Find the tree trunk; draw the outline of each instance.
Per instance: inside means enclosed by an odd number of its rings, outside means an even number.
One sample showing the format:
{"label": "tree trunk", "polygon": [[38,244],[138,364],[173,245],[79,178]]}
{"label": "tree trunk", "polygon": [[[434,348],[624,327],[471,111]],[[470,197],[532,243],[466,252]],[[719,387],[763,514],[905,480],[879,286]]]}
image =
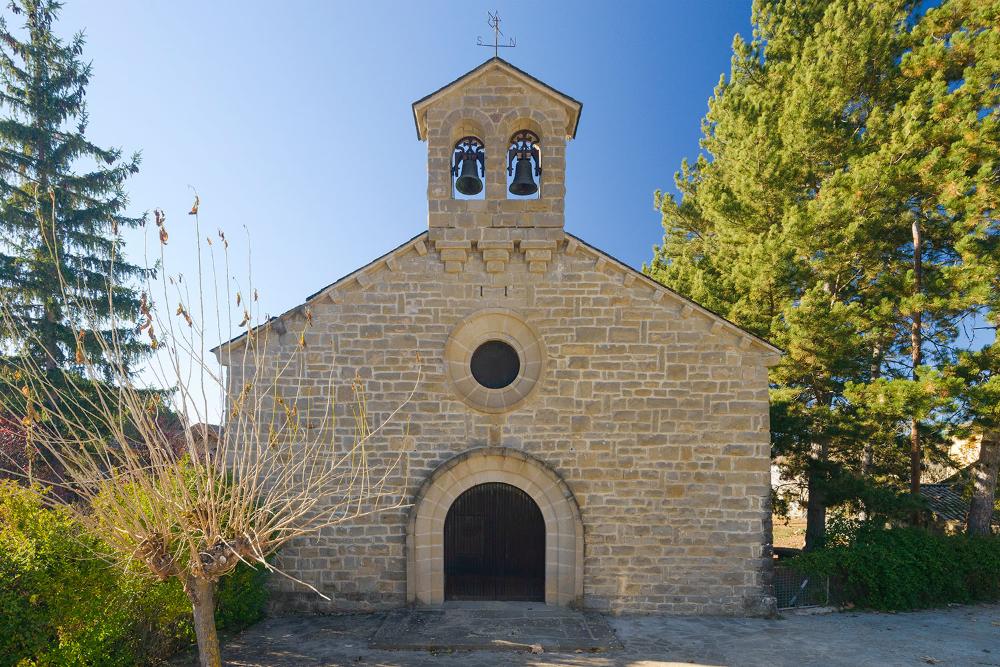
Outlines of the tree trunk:
{"label": "tree trunk", "polygon": [[864,478],[870,476],[874,461],[874,449],[871,442],[865,442],[863,449],[863,456],[861,466],[861,473]]}
{"label": "tree trunk", "polygon": [[967,534],[972,535],[989,535],[991,531],[991,523],[995,505],[998,471],[1000,467],[1000,430],[988,430],[983,434],[978,461],[973,470],[973,490],[967,522]]}
{"label": "tree trunk", "polygon": [[199,658],[199,667],[221,667],[221,654],[214,616],[214,582],[203,578],[188,575],[184,583],[184,588],[192,604],[195,630],[197,639]]}
{"label": "tree trunk", "polygon": [[[808,496],[807,504],[805,546],[806,551],[821,548],[825,545],[825,530],[826,508],[825,501],[821,488],[820,471],[814,468],[808,471],[807,490]],[[813,443],[811,456],[814,461],[826,462],[827,457],[827,448],[826,444]]]}
{"label": "tree trunk", "polygon": [[[919,498],[922,456],[922,447],[919,429],[919,421],[915,415],[910,419],[910,492],[915,497]],[[915,381],[919,380],[919,367],[922,361],[922,313],[918,311],[912,314],[911,327],[911,378]],[[914,296],[919,296],[922,292],[922,232],[919,218],[915,218],[912,224],[912,233],[914,249],[913,258],[914,285],[913,290]],[[914,511],[911,522],[915,525],[919,525],[921,521],[921,515],[920,511]]]}
{"label": "tree trunk", "polygon": [[[882,347],[880,343],[876,343],[873,349],[872,358],[870,366],[870,383],[879,379],[881,375],[882,351]],[[873,466],[874,451],[873,446],[870,440],[866,439],[863,449],[863,455],[861,465],[861,472],[862,476],[867,477],[871,474],[871,470]]]}
{"label": "tree trunk", "polygon": [[[61,365],[60,351],[57,338],[56,331],[61,319],[57,303],[65,286],[61,284],[58,277],[59,247],[56,228],[53,219],[54,209],[51,205],[48,192],[49,184],[48,175],[43,173],[40,177],[38,187],[41,191],[36,199],[38,208],[36,214],[39,226],[40,244],[37,250],[38,267],[48,267],[53,275],[45,276],[48,287],[53,291],[49,297],[43,300],[43,315],[37,334],[44,356],[41,362],[44,371],[51,371]],[[43,147],[39,153],[40,159],[44,161],[45,153]]]}

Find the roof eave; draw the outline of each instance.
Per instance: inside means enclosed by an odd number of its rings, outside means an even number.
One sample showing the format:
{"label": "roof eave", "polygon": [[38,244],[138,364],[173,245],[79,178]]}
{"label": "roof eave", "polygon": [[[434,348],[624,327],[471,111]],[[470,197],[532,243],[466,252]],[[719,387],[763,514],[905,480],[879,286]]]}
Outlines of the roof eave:
{"label": "roof eave", "polygon": [[[310,295],[301,303],[276,316],[271,316],[263,322],[252,327],[251,331],[260,331],[271,325],[276,321],[281,320],[291,315],[301,312],[303,308],[319,298],[327,294],[332,290],[390,257],[401,251],[407,250],[428,235],[428,231],[422,231],[406,241],[364,265],[352,271]],[[225,349],[239,344],[246,340],[248,332],[244,332],[208,350],[218,358]]]}
{"label": "roof eave", "polygon": [[786,352],[760,336],[751,332],[720,314],[713,311],[701,305],[695,301],[651,278],[637,269],[608,253],[588,243],[584,240],[568,232],[564,232],[566,236],[574,239],[588,248],[593,252],[603,256],[631,272],[655,289],[668,293],[673,297],[689,304],[693,309],[722,323],[726,328],[747,338],[751,343],[764,350],[771,355],[776,355],[775,364]]}

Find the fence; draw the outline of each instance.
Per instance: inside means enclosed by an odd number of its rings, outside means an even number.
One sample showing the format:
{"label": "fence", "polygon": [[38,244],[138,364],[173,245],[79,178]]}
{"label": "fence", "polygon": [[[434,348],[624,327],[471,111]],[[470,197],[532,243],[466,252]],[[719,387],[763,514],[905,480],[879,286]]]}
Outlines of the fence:
{"label": "fence", "polygon": [[810,576],[787,566],[780,565],[776,563],[774,567],[774,590],[778,608],[783,609],[830,605],[831,600],[830,595],[830,577],[820,577]]}

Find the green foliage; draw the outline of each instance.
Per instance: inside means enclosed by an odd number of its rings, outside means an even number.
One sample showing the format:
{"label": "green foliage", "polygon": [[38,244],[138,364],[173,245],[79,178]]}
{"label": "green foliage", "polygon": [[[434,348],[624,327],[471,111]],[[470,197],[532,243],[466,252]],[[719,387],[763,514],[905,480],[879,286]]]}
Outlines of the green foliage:
{"label": "green foliage", "polygon": [[[120,373],[149,350],[132,325],[140,310],[140,297],[132,285],[149,273],[123,259],[120,232],[140,225],[143,219],[124,215],[128,202],[123,183],[138,170],[139,156],[124,157],[119,149],[98,147],[86,138],[87,119],[85,97],[92,67],[82,60],[84,37],[79,32],[66,42],[53,31],[61,4],[55,0],[16,0],[8,6],[16,21],[23,22],[23,31],[15,32],[0,18],[0,143],[4,148],[0,166],[0,287],[4,289],[5,307],[18,326],[0,322],[0,342],[32,357],[43,369],[80,367],[87,359],[107,377]],[[118,350],[117,359],[106,358],[101,343],[113,341]]]}
{"label": "green foliage", "polygon": [[261,620],[264,616],[268,599],[268,591],[266,587],[268,572],[262,567],[253,567],[241,562],[234,570],[219,581],[216,592],[216,623],[219,630],[231,632],[237,632]]}
{"label": "green foliage", "polygon": [[956,603],[1000,600],[1000,536],[943,535],[917,528],[884,528],[875,522],[858,522],[842,518],[831,522],[830,546],[798,556],[790,562],[796,568],[815,575],[836,577],[842,602],[849,602],[860,607],[884,610],[907,610]]}
{"label": "green foliage", "polygon": [[[1000,157],[1000,91],[995,84],[1000,58],[1000,0],[944,0],[936,8],[911,0],[755,0],[752,40],[734,39],[731,71],[716,86],[702,127],[701,156],[682,163],[675,181],[679,197],[657,191],[655,200],[662,213],[663,238],[645,272],[788,351],[771,373],[773,449],[787,481],[807,479],[819,506],[851,501],[845,492],[859,475],[876,485],[904,488],[911,478],[910,432],[915,423],[921,459],[943,457],[944,439],[956,423],[973,419],[983,427],[996,418],[997,352],[959,356],[962,324],[1000,309],[1000,190],[995,183]],[[810,514],[811,534],[822,534],[822,515]]]}
{"label": "green foliage", "polygon": [[[119,666],[149,664],[194,641],[190,604],[177,579],[164,583],[153,581],[143,569],[124,571],[102,559],[103,545],[82,531],[64,511],[43,507],[37,490],[28,490],[9,481],[0,481],[0,579],[5,583],[0,588],[0,665],[68,665]],[[217,596],[217,623],[226,630],[238,630],[262,618],[266,601],[265,572],[242,564],[219,584]]]}
{"label": "green foliage", "polygon": [[[1000,344],[995,343],[979,351],[963,351],[958,356],[957,362],[945,371],[949,394],[958,404],[959,412],[966,422],[982,429],[1000,430]],[[1000,257],[998,257],[997,275],[1000,276]]]}
{"label": "green foliage", "polygon": [[[0,664],[64,665],[69,664],[115,665],[135,663],[175,639],[187,639],[188,630],[170,622],[185,615],[188,605],[184,593],[144,580],[132,573],[122,573],[100,558],[101,545],[81,532],[65,512],[43,508],[35,494],[10,482],[0,482],[0,575],[5,584],[0,590]],[[150,646],[148,642],[155,637],[161,646]]]}
{"label": "green foliage", "polygon": [[[31,439],[31,431],[38,429],[45,429],[76,440],[84,432],[103,441],[116,437],[119,427],[126,437],[138,440],[141,436],[133,420],[123,420],[113,430],[99,408],[103,404],[114,404],[120,399],[120,388],[113,383],[91,378],[75,370],[58,368],[31,374],[24,371],[32,366],[25,358],[0,355],[0,419],[12,420],[20,423],[25,439]],[[139,391],[140,397],[148,407],[147,415],[165,432],[180,432],[184,423],[172,408],[169,399],[173,390],[144,389]],[[57,413],[72,415],[72,419],[59,418],[49,407],[53,397],[58,397],[60,405]]]}

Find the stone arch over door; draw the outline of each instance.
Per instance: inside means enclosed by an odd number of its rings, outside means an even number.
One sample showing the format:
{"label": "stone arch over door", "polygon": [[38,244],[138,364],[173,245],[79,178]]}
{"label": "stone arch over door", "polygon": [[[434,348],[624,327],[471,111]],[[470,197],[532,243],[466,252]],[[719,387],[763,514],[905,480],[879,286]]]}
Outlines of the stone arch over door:
{"label": "stone arch over door", "polygon": [[407,530],[407,601],[427,604],[441,604],[444,600],[444,523],[449,509],[456,498],[471,487],[488,482],[502,482],[520,488],[533,499],[541,511],[545,524],[545,603],[555,605],[568,605],[583,600],[583,526],[579,508],[569,487],[553,470],[538,460],[516,449],[497,447],[472,449],[445,462],[425,481],[416,495]]}

